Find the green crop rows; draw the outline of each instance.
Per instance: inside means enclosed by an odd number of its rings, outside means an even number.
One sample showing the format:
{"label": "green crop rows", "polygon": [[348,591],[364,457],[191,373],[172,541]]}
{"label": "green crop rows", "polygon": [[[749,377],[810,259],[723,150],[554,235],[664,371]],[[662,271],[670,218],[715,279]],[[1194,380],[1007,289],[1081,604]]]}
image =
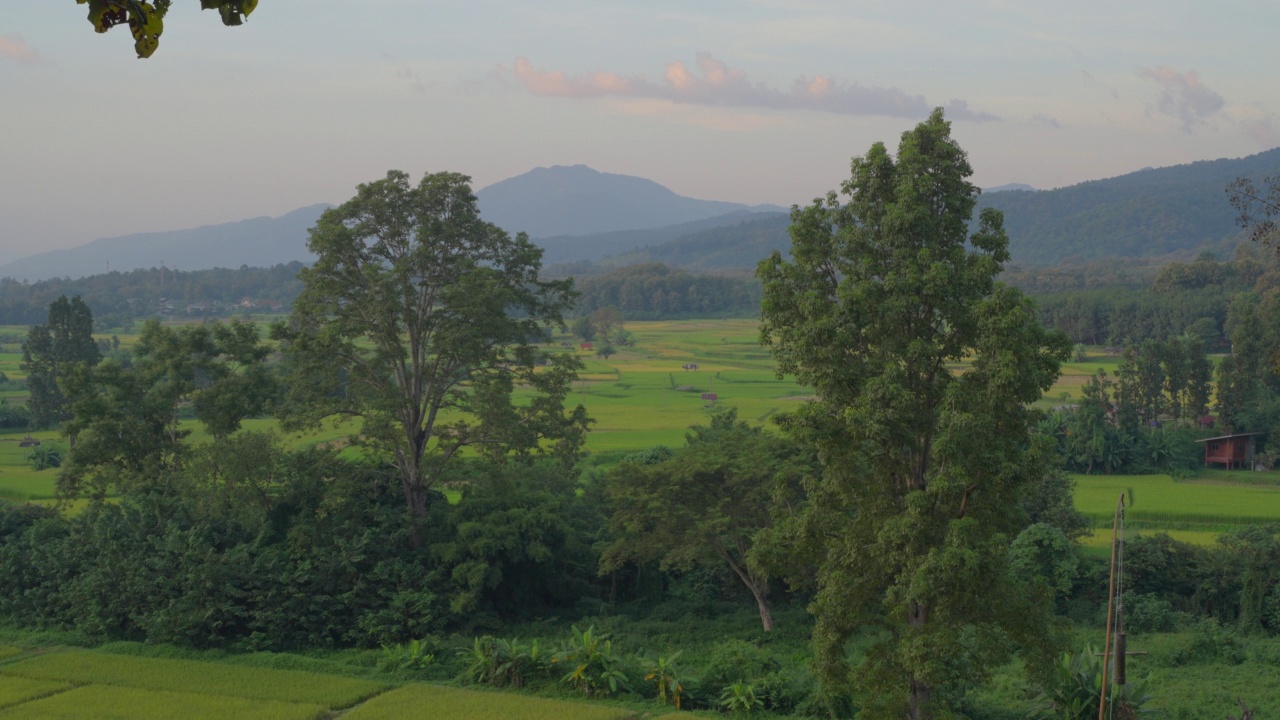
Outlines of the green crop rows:
{"label": "green crop rows", "polygon": [[636,717],[632,712],[609,707],[575,702],[550,700],[525,696],[420,685],[411,685],[381,695],[365,703],[343,716],[345,720],[484,720],[501,718],[501,720],[622,720]]}
{"label": "green crop rows", "polygon": [[146,690],[195,692],[213,695],[223,695],[255,700],[314,704],[333,709],[348,707],[385,689],[385,685],[363,680],[335,677],[291,670],[272,670],[186,660],[167,660],[79,651],[43,655],[5,666],[0,671],[7,675],[42,680],[127,686]]}
{"label": "green crop rows", "polygon": [[54,694],[68,689],[72,686],[63,682],[36,680],[14,677],[0,677],[0,708],[5,708]]}
{"label": "green crop rows", "polygon": [[87,685],[0,711],[0,718],[40,720],[169,720],[173,718],[188,720],[224,720],[228,718],[243,720],[316,720],[327,715],[323,706],[177,692],[166,692],[102,685]]}

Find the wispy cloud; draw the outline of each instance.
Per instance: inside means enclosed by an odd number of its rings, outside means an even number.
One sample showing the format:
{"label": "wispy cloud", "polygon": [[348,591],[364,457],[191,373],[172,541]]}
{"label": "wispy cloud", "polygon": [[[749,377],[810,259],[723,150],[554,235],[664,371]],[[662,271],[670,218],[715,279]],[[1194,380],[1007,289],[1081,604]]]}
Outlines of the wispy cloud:
{"label": "wispy cloud", "polygon": [[10,34],[8,35],[0,35],[0,58],[5,58],[19,63],[30,64],[42,62],[43,60],[40,52],[28,45],[21,34]]}
{"label": "wispy cloud", "polygon": [[1032,118],[1033,121],[1044,125],[1054,129],[1061,129],[1064,127],[1061,121],[1049,115],[1042,113],[1037,113]]}
{"label": "wispy cloud", "polygon": [[1195,70],[1180,73],[1167,65],[1139,69],[1139,76],[1159,83],[1162,87],[1162,92],[1148,112],[1154,111],[1178,120],[1184,132],[1191,133],[1197,126],[1204,125],[1226,105],[1223,97],[1205,85]]}
{"label": "wispy cloud", "polygon": [[[821,75],[798,77],[789,88],[783,89],[749,80],[743,70],[734,68],[706,53],[699,53],[691,66],[679,61],[667,63],[661,81],[655,82],[642,75],[625,75],[604,71],[575,75],[537,68],[525,57],[516,58],[513,69],[499,68],[500,77],[510,72],[533,95],[569,98],[597,98],[609,96],[659,99],[681,104],[783,110],[807,110],[846,115],[922,118],[934,107],[921,95],[913,95],[896,88],[865,86]],[[952,120],[986,122],[1000,120],[996,115],[971,109],[966,101],[953,98],[945,109]]]}
{"label": "wispy cloud", "polygon": [[1237,114],[1241,117],[1237,120],[1240,131],[1253,140],[1264,149],[1269,149],[1280,146],[1280,117],[1273,113],[1257,108],[1250,108]]}

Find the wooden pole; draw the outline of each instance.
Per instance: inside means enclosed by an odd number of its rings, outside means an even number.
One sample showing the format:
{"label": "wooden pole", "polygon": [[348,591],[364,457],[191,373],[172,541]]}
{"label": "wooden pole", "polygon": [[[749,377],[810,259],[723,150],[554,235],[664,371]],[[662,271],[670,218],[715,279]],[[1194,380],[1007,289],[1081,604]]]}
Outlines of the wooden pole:
{"label": "wooden pole", "polygon": [[1114,609],[1115,580],[1117,552],[1117,543],[1120,515],[1124,506],[1125,496],[1121,494],[1117,506],[1113,522],[1113,537],[1108,600],[1107,624],[1104,645],[1100,700],[1098,720],[1105,720],[1105,714],[1107,702],[1107,695],[1108,673],[1112,639],[1111,635]]}

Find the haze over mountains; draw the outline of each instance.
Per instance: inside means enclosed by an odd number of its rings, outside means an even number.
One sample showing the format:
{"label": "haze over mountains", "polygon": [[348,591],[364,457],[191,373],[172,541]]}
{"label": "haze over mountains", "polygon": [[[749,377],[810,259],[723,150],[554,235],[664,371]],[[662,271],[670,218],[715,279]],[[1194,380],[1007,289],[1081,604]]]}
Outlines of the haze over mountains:
{"label": "haze over mountains", "polygon": [[[599,172],[581,165],[540,168],[482,189],[477,193],[483,216],[511,231],[526,230],[546,251],[544,264],[593,262],[605,268],[640,262],[660,262],[693,270],[711,271],[749,268],[773,250],[788,248],[787,215],[780,206],[755,206],[683,197],[656,183],[641,178]],[[1067,260],[1095,260],[1108,257],[1190,257],[1205,249],[1228,253],[1240,237],[1223,188],[1236,177],[1262,178],[1280,172],[1279,148],[1240,159],[1223,159],[1142,171],[1058,189],[1036,191],[1018,183],[990,189],[979,198],[979,206],[1003,210],[1015,264],[1051,264]],[[29,281],[161,266],[189,270],[247,265],[257,267],[312,259],[305,246],[308,229],[328,205],[312,205],[276,218],[259,218],[191,229],[99,239],[78,248],[42,253],[0,266],[0,276]]]}

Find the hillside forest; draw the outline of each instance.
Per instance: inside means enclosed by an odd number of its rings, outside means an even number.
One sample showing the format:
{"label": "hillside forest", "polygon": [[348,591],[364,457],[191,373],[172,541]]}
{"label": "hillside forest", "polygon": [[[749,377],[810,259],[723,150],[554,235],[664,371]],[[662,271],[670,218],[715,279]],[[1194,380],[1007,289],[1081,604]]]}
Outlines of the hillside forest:
{"label": "hillside forest", "polygon": [[[1004,719],[1097,717],[1101,693],[1119,718],[1159,709],[1169,718],[1220,717],[1242,705],[1279,713],[1280,525],[1261,510],[1213,527],[1213,541],[1196,542],[1175,519],[1140,516],[1153,525],[1127,539],[1119,591],[1133,642],[1149,638],[1151,653],[1105,693],[1096,651],[1107,623],[1109,557],[1089,536],[1110,533],[1110,514],[1082,510],[1077,488],[1101,475],[1130,487],[1126,502],[1141,510],[1143,478],[1196,479],[1209,438],[1247,432],[1257,445],[1247,482],[1274,491],[1280,419],[1280,259],[1256,242],[1127,276],[1102,265],[1012,266],[1004,215],[979,200],[968,161],[939,109],[891,149],[879,142],[853,161],[845,192],[791,211],[788,249],[762,255],[755,274],[699,273],[648,261],[591,273],[543,272],[541,247],[484,220],[464,175],[388,173],[321,215],[308,237],[314,264],[185,272],[154,270],[0,285],[0,323],[12,326],[0,343],[21,352],[20,372],[3,379],[0,424],[11,435],[52,437],[23,455],[35,472],[56,473],[57,501],[0,503],[0,618],[11,635],[204,657],[248,655],[345,663],[388,682],[419,680],[744,717]],[[621,450],[586,452],[600,423],[579,400],[588,381],[618,352],[636,352],[641,321],[755,317],[765,370],[800,401],[760,419],[711,398],[680,444],[639,441]],[[1197,674],[1234,677],[1233,693],[1208,691]],[[1079,387],[1061,391],[1064,366],[1090,367]]]}

